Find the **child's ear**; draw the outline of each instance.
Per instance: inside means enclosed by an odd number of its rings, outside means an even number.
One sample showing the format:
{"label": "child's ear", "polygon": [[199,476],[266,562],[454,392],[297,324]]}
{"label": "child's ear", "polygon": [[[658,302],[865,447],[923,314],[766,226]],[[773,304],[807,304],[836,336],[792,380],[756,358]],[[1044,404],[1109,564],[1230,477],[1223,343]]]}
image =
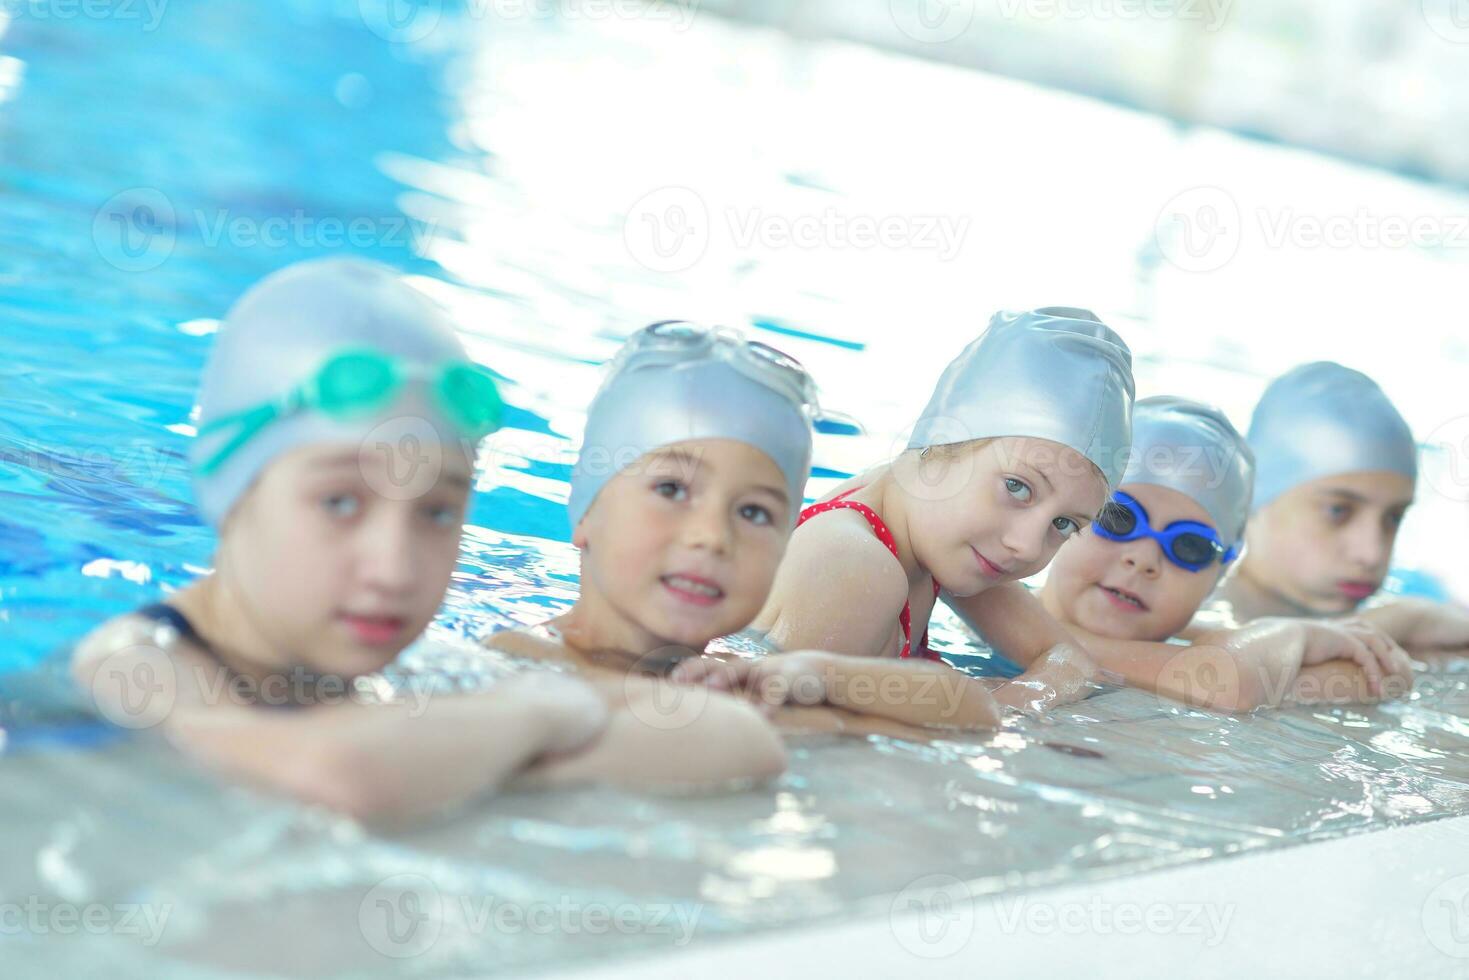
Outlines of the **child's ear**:
{"label": "child's ear", "polygon": [[586,528],[586,520],[584,516],[574,527],[572,533],[572,544],[579,550],[586,550],[588,543],[588,538]]}

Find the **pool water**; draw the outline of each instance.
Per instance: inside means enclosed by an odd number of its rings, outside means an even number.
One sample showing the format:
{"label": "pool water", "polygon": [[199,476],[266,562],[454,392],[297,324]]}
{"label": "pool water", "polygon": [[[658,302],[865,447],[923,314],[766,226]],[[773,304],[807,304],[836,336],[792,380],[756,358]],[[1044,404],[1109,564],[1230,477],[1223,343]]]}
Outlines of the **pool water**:
{"label": "pool water", "polygon": [[[1282,213],[1452,215],[1466,212],[1456,193],[960,70],[694,18],[572,16],[580,8],[445,6],[439,29],[410,41],[386,39],[372,2],[175,0],[151,31],[134,19],[0,15],[0,488],[1,903],[133,910],[136,928],[8,931],[1,940],[7,974],[75,976],[103,961],[116,977],[467,975],[513,973],[887,907],[892,894],[949,875],[981,894],[1153,868],[1469,812],[1469,664],[1426,669],[1411,700],[1378,707],[1211,716],[1131,691],[1110,691],[1042,720],[1018,719],[990,737],[929,742],[796,740],[789,773],[767,788],[706,798],[650,797],[602,791],[507,797],[428,829],[377,836],[336,818],[216,785],[146,738],[107,737],[81,720],[54,679],[68,645],[100,620],[152,600],[207,569],[212,538],[191,509],[184,463],[193,391],[218,316],[247,285],[286,263],[345,247],[409,270],[463,322],[473,355],[504,376],[510,425],[493,439],[451,595],[430,638],[406,655],[399,674],[452,688],[489,683],[495,666],[465,640],[486,630],[540,620],[571,602],[577,569],[563,506],[586,398],[619,339],[650,320],[679,316],[740,324],[809,364],[835,418],[820,434],[811,496],[898,448],[943,365],[998,308],[1087,303],[1117,326],[1136,351],[1140,396],[1171,391],[1216,400],[1241,424],[1269,376],[1323,355],[1374,371],[1423,434],[1451,422],[1469,353],[1452,318],[1465,248],[1313,248],[1269,235]],[[1452,483],[1431,477],[1401,541],[1400,589],[1464,589],[1445,541],[1469,531]],[[1204,189],[1206,205],[1271,218],[1239,225],[1233,254],[1181,252],[1158,220],[1174,198]],[[950,618],[937,618],[933,645],[975,670],[1005,671]],[[897,245],[859,240],[861,222],[888,222]],[[410,939],[383,924],[383,907],[419,923]],[[596,925],[600,910],[623,913],[621,928]]]}

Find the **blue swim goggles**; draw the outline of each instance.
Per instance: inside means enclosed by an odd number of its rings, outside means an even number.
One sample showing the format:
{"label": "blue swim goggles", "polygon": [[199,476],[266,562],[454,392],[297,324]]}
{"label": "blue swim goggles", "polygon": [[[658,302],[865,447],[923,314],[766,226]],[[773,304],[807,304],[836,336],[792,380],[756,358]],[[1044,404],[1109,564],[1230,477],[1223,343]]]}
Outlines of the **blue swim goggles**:
{"label": "blue swim goggles", "polygon": [[1091,527],[1100,537],[1117,542],[1128,542],[1147,537],[1157,542],[1165,555],[1172,563],[1190,572],[1200,572],[1217,560],[1227,565],[1239,555],[1238,545],[1225,549],[1216,530],[1208,525],[1193,521],[1178,521],[1159,531],[1150,526],[1147,512],[1135,498],[1119,489]]}

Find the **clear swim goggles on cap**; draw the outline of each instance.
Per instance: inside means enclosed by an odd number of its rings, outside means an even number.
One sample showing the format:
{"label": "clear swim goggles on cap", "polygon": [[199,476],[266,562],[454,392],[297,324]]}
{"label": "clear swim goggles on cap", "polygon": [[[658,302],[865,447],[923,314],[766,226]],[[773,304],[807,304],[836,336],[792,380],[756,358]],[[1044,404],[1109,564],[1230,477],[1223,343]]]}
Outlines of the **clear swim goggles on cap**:
{"label": "clear swim goggles on cap", "polygon": [[745,338],[740,332],[728,328],[704,325],[683,321],[661,321],[642,329],[631,336],[617,358],[614,372],[633,359],[640,361],[655,360],[670,363],[710,356],[719,357],[745,376],[782,394],[814,415],[819,413],[817,385],[807,369],[796,359],[772,346]]}
{"label": "clear swim goggles on cap", "polygon": [[408,364],[371,348],[346,349],[331,355],[311,378],[295,387],[281,399],[211,421],[197,432],[200,437],[234,429],[234,435],[196,470],[201,476],[208,476],[273,422],[310,409],[340,421],[374,412],[392,403],[409,381],[425,381],[439,410],[464,438],[474,442],[499,428],[503,405],[491,373],[481,366],[463,361],[452,361],[435,368]]}
{"label": "clear swim goggles on cap", "polygon": [[1165,555],[1172,563],[1191,572],[1202,571],[1217,559],[1225,565],[1238,556],[1238,546],[1225,549],[1216,530],[1205,524],[1193,521],[1174,522],[1160,531],[1150,525],[1147,512],[1135,498],[1119,490],[1114,493],[1114,499],[1106,505],[1092,526],[1097,534],[1105,539],[1117,542],[1128,542],[1147,537],[1157,542]]}

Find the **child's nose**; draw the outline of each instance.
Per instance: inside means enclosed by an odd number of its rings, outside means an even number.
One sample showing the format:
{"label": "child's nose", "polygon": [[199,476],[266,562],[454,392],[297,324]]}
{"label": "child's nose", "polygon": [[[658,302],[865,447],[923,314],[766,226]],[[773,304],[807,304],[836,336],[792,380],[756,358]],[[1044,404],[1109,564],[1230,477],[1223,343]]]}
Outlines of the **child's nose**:
{"label": "child's nose", "polygon": [[682,541],[687,547],[704,549],[721,554],[728,550],[730,542],[730,531],[729,524],[721,508],[709,507],[694,508],[682,524]]}
{"label": "child's nose", "polygon": [[416,578],[413,543],[414,536],[406,521],[388,520],[376,523],[372,528],[365,528],[359,551],[359,572],[364,583],[373,588],[389,594],[401,594],[410,590]]}
{"label": "child's nose", "polygon": [[1160,546],[1152,540],[1142,539],[1129,543],[1123,557],[1123,562],[1125,566],[1149,577],[1155,576],[1160,572],[1162,555]]}

